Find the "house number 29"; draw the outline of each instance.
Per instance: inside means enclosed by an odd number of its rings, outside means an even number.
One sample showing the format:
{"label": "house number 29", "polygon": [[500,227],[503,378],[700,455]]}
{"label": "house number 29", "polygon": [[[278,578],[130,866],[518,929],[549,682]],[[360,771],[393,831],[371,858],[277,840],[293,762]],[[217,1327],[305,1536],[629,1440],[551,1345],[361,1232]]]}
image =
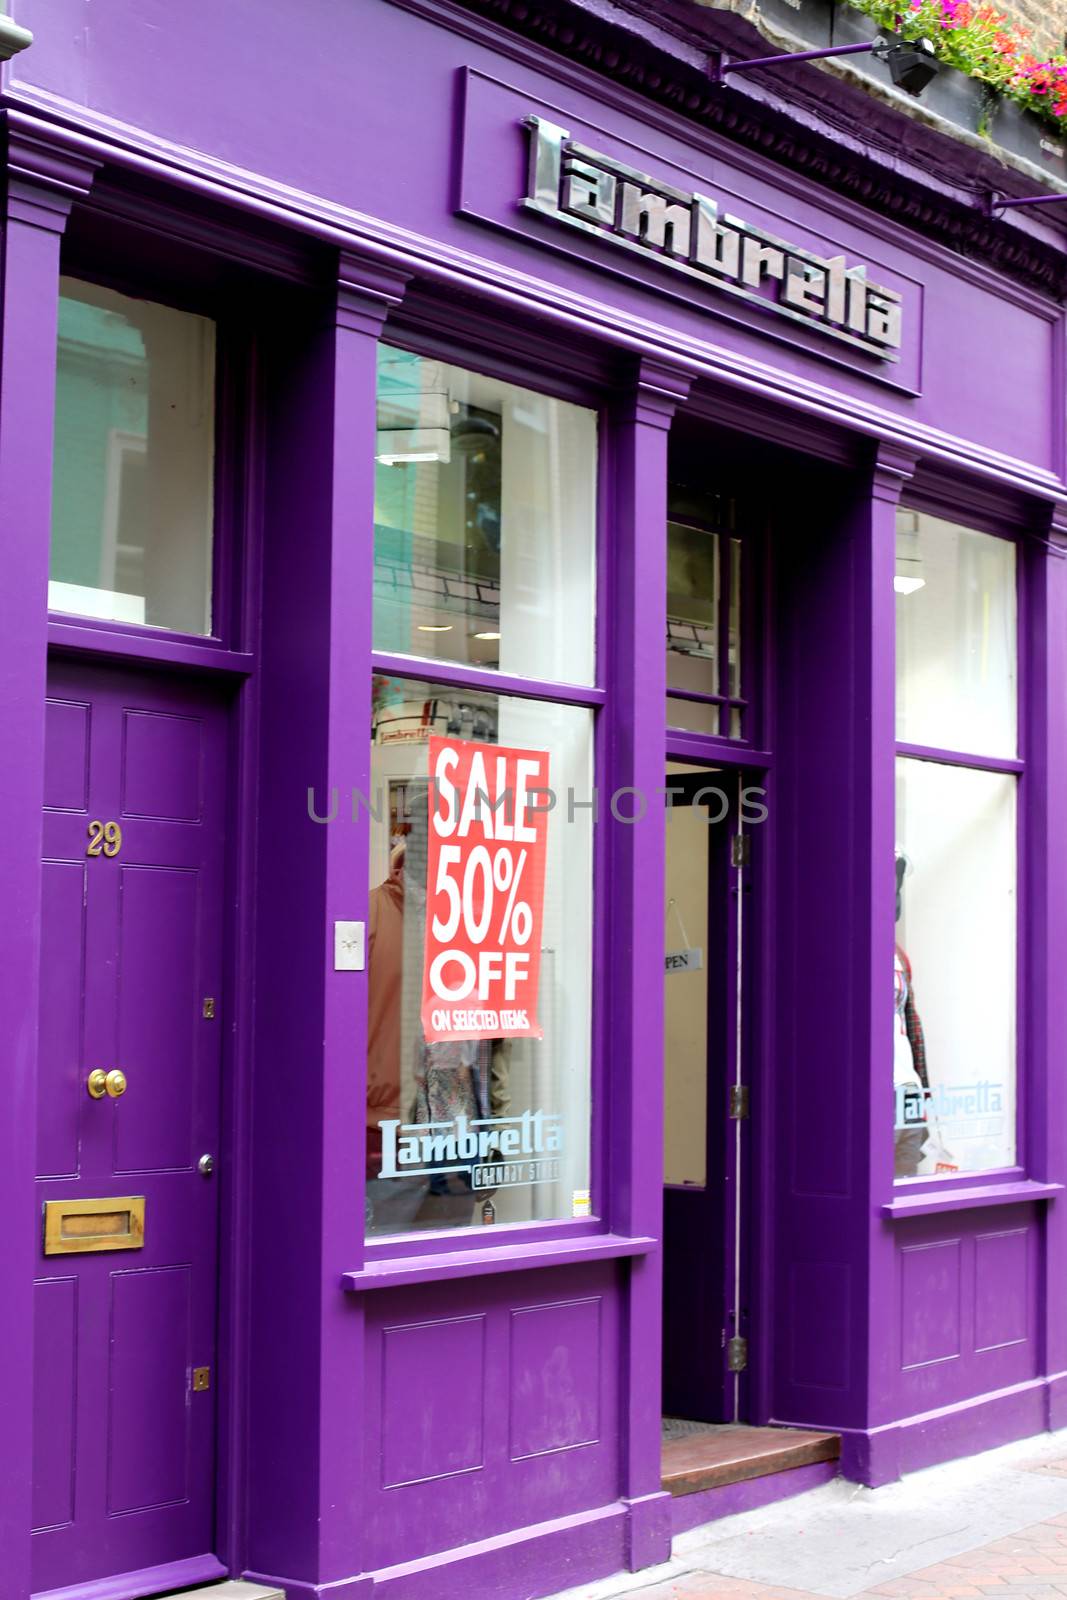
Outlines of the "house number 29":
{"label": "house number 29", "polygon": [[121,827],[117,822],[110,820],[106,822],[97,820],[90,822],[88,829],[89,843],[86,854],[91,857],[103,855],[112,858],[118,855],[121,847],[122,839]]}

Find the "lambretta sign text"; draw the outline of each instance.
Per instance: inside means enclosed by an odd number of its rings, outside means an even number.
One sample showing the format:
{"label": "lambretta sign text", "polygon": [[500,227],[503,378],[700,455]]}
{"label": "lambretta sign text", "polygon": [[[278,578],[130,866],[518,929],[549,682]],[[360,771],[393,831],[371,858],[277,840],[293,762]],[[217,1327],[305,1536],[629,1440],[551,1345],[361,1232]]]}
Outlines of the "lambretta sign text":
{"label": "lambretta sign text", "polygon": [[522,206],[547,218],[596,236],[613,245],[634,252],[777,315],[818,329],[824,334],[884,361],[896,361],[902,338],[901,295],[869,280],[865,264],[848,265],[844,255],[822,258],[720,211],[717,201],[699,193],[681,191],[572,140],[565,129],[535,115],[523,119],[530,132],[529,190]]}
{"label": "lambretta sign text", "polygon": [[381,1121],[382,1163],[379,1178],[423,1177],[456,1172],[468,1173],[473,1190],[517,1186],[559,1180],[561,1163],[559,1157],[563,1144],[563,1125],[561,1116],[538,1109],[511,1116],[470,1119],[460,1113],[453,1121],[408,1125],[395,1120]]}

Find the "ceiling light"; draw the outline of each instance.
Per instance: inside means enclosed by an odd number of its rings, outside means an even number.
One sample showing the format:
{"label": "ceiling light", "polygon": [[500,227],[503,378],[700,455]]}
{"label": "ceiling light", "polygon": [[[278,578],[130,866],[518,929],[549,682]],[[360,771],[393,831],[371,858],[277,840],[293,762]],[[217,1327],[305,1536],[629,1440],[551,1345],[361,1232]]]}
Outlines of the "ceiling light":
{"label": "ceiling light", "polygon": [[894,579],[894,588],[897,593],[907,595],[914,593],[925,586],[926,580],[920,577],[913,577],[898,575]]}
{"label": "ceiling light", "polygon": [[420,631],[431,633],[441,633],[453,630],[453,624],[437,624],[433,625],[427,624],[419,624],[416,628]]}
{"label": "ceiling light", "polygon": [[380,453],[375,457],[379,463],[389,466],[414,463],[437,462],[447,459],[436,450],[394,453]]}
{"label": "ceiling light", "polygon": [[502,634],[498,631],[481,631],[473,634],[473,638],[478,640],[493,641],[500,640]]}

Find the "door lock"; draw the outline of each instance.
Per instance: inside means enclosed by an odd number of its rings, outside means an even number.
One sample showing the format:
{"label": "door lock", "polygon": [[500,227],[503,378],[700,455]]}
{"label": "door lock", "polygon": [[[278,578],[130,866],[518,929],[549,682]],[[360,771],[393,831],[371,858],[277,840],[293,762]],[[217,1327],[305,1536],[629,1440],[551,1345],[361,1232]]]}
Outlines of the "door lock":
{"label": "door lock", "polygon": [[214,1171],[215,1163],[214,1157],[210,1154],[203,1154],[199,1159],[197,1164],[198,1172],[205,1177],[210,1177]]}
{"label": "door lock", "polygon": [[106,1074],[104,1085],[107,1095],[114,1099],[123,1096],[127,1089],[127,1080],[125,1074],[120,1069],[113,1069]]}

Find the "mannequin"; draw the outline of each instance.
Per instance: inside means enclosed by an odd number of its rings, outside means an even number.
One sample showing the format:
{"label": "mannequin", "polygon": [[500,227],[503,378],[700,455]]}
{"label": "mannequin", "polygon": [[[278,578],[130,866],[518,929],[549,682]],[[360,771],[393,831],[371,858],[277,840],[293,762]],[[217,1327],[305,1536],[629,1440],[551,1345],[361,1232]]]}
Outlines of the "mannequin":
{"label": "mannequin", "polygon": [[388,878],[370,891],[368,935],[368,1047],[367,1055],[366,1218],[369,1232],[402,1232],[412,1227],[427,1190],[424,1178],[399,1178],[381,1182],[378,1177],[382,1162],[381,1121],[400,1119],[403,982],[405,843],[403,837],[392,845]]}
{"label": "mannequin", "polygon": [[[894,1096],[896,1109],[894,1135],[894,1176],[898,1178],[917,1175],[928,1133],[925,1104],[929,1087],[922,1025],[915,1004],[911,965],[899,941],[895,947],[894,973],[895,983],[894,1012]],[[896,922],[901,921],[903,885],[909,865],[907,856],[898,849],[896,856]]]}

